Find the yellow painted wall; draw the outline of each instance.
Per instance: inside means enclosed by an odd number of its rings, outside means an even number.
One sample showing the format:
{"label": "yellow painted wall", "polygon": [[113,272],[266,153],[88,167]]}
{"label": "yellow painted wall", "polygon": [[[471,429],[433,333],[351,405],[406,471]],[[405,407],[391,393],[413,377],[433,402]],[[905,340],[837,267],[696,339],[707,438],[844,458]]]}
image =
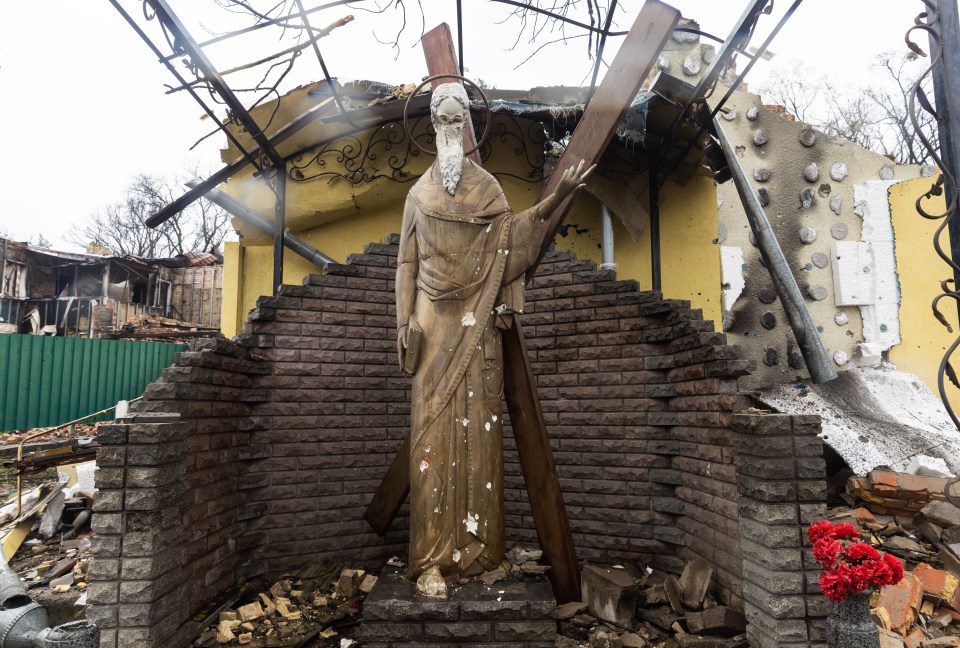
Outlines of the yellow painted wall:
{"label": "yellow painted wall", "polygon": [[[934,318],[931,308],[932,299],[941,292],[940,281],[952,276],[952,270],[936,254],[932,245],[933,234],[942,221],[931,221],[920,216],[915,209],[915,200],[930,188],[931,178],[922,178],[894,185],[889,192],[895,241],[895,250],[901,297],[899,313],[902,343],[890,349],[889,358],[900,370],[917,374],[934,393],[938,393],[937,372],[943,355],[960,330],[957,325],[957,304],[951,299],[947,298],[940,301],[940,311],[951,324],[956,333],[949,333],[943,325]],[[941,213],[945,205],[942,197],[925,204],[925,209],[932,213]],[[960,392],[951,386],[948,392],[952,403],[960,403]],[[945,253],[951,253],[946,230],[941,239]],[[954,367],[960,367],[960,362],[954,361]]]}
{"label": "yellow painted wall", "polygon": [[[667,298],[689,300],[694,308],[702,309],[704,318],[713,321],[715,330],[721,330],[721,284],[719,246],[714,242],[717,237],[717,203],[715,182],[709,178],[698,176],[682,187],[668,181],[661,190],[660,228],[661,232],[661,279],[663,296]],[[556,248],[571,250],[581,259],[589,259],[601,263],[601,223],[599,203],[590,196],[582,196],[576,203],[576,210],[566,218],[566,236],[557,235]],[[633,279],[639,282],[641,290],[651,290],[652,274],[649,230],[644,232],[639,243],[635,243],[618,219],[614,218],[615,259],[618,279]]]}

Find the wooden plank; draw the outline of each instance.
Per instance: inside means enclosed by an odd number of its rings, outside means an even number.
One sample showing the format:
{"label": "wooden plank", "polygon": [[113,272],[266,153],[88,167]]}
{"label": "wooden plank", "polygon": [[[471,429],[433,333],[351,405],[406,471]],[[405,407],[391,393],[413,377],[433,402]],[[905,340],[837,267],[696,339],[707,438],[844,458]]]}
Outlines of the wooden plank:
{"label": "wooden plank", "polygon": [[[421,42],[425,59],[427,63],[429,76],[434,76],[442,74],[459,74],[459,67],[450,28],[447,23],[443,23],[422,35]],[[468,119],[465,126],[464,137],[464,150],[468,151],[476,146],[476,138],[472,120]],[[466,157],[481,166],[479,151],[475,151]],[[434,85],[455,81],[455,79],[439,79]]]}
{"label": "wooden plank", "polygon": [[519,318],[515,316],[514,325],[503,337],[504,365],[504,390],[522,472],[530,503],[539,544],[551,569],[547,572],[559,604],[580,600],[580,577],[578,561],[540,403]]}
{"label": "wooden plank", "polygon": [[387,472],[374,495],[364,514],[364,519],[375,533],[381,536],[385,535],[387,530],[408,496],[410,488],[409,477],[409,467],[410,443],[408,435],[401,444]]}
{"label": "wooden plank", "polygon": [[[587,107],[556,167],[557,172],[551,174],[541,189],[538,201],[553,192],[562,175],[561,171],[585,159],[587,167],[597,163],[613,136],[624,115],[652,69],[681,15],[676,9],[657,0],[647,0],[616,55],[594,96]],[[567,199],[550,217],[553,232],[544,241],[539,258],[527,276],[531,276],[573,204],[573,199]]]}

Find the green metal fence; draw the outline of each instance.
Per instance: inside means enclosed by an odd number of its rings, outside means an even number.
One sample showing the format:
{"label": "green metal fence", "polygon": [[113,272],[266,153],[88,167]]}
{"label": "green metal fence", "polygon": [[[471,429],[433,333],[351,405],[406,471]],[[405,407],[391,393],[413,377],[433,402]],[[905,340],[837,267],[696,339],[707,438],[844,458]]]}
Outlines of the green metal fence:
{"label": "green metal fence", "polygon": [[112,406],[120,400],[129,400],[142,394],[146,386],[158,378],[162,370],[173,363],[175,353],[187,349],[183,344],[55,337],[14,334],[0,334],[0,432],[5,431],[58,425]]}

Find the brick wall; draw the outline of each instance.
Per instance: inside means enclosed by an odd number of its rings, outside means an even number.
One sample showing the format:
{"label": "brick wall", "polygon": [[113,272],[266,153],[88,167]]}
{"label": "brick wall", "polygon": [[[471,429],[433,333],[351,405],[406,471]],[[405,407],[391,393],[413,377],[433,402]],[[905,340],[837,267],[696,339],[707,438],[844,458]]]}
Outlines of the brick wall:
{"label": "brick wall", "polygon": [[[396,368],[393,282],[398,240],[393,236],[298,286],[283,286],[277,297],[261,297],[238,338],[195,343],[147,392],[139,412],[180,414],[185,453],[171,462],[182,465],[181,500],[175,511],[180,539],[178,583],[185,593],[177,612],[183,620],[212,595],[254,575],[273,576],[312,559],[371,563],[405,551],[407,516],[403,510],[384,539],[372,534],[361,517],[408,428],[410,383]],[[750,369],[688,302],[665,299],[567,252],[549,252],[528,289],[524,329],[580,559],[645,561],[676,572],[691,555],[713,562],[721,600],[737,606],[757,598],[744,585],[741,540],[756,530],[740,520],[738,466],[748,466],[735,452],[732,413],[748,404],[736,391],[736,378]],[[536,538],[509,425],[505,428],[507,542],[535,542]],[[94,599],[96,618],[123,625],[108,592]],[[118,525],[103,530],[121,540],[133,529],[123,526],[123,501],[112,499]],[[136,629],[145,637],[163,634],[153,620],[164,608]],[[106,570],[114,549],[105,540],[102,565]],[[109,477],[112,453],[108,451],[100,468]],[[159,598],[149,604],[160,610]]]}

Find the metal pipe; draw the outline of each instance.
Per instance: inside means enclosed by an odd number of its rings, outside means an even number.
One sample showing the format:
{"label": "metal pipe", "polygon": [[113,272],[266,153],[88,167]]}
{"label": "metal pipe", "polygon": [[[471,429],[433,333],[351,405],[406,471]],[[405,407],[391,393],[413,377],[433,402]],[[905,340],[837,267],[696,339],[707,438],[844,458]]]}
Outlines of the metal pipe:
{"label": "metal pipe", "polygon": [[609,209],[605,204],[601,204],[601,267],[603,269],[615,269],[617,265],[614,260],[614,236],[612,215]]}
{"label": "metal pipe", "polygon": [[661,291],[662,287],[661,276],[661,256],[660,223],[659,219],[660,193],[659,173],[655,161],[651,159],[648,170],[649,188],[649,206],[651,250],[651,285],[653,291]]}
{"label": "metal pipe", "polygon": [[733,180],[742,201],[749,224],[766,263],[771,278],[812,379],[816,383],[823,383],[837,378],[837,373],[825,349],[793,275],[757,196],[751,186],[746,173],[740,163],[734,147],[727,137],[719,120],[715,117],[713,121],[722,148],[729,164]]}
{"label": "metal pipe", "polygon": [[283,281],[283,266],[285,223],[285,197],[286,181],[285,164],[282,164],[274,169],[275,191],[275,216],[273,237],[274,241],[273,270],[273,295],[277,296]]}
{"label": "metal pipe", "polygon": [[169,317],[171,309],[172,301],[172,292],[173,284],[172,280],[167,283],[167,291],[165,312],[164,313],[164,317]]}
{"label": "metal pipe", "polygon": [[218,266],[214,265],[213,268],[211,284],[211,292],[209,300],[209,321],[211,328],[214,324],[214,304],[216,292],[216,284],[217,270]]}
{"label": "metal pipe", "polygon": [[[214,203],[245,223],[265,234],[270,235],[275,231],[273,225],[259,214],[218,189],[211,189],[203,196],[208,200]],[[291,233],[284,231],[283,238],[284,245],[295,253],[321,268],[337,262]],[[191,187],[199,185],[199,180],[193,180],[186,183]]]}

